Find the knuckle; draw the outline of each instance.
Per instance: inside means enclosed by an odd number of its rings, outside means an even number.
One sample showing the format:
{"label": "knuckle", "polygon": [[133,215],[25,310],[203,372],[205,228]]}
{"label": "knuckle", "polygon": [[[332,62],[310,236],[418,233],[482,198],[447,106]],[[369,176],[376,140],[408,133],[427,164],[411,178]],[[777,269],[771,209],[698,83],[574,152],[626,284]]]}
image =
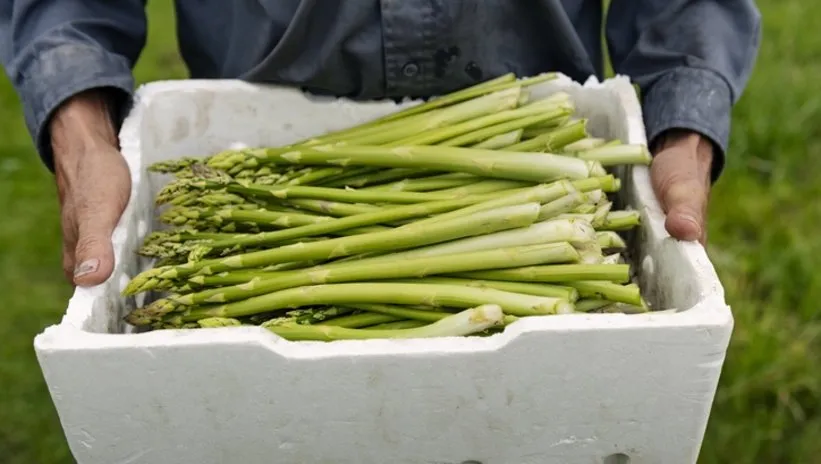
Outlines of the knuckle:
{"label": "knuckle", "polygon": [[79,238],[76,245],[76,253],[81,255],[106,245],[106,241],[103,237],[96,235],[86,235]]}

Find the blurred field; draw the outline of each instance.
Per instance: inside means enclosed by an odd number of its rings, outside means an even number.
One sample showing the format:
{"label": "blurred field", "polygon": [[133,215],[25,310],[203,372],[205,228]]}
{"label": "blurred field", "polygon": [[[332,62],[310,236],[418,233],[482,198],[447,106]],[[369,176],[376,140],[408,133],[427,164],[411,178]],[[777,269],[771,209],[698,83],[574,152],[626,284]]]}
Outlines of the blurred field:
{"label": "blurred field", "polygon": [[[753,79],[736,110],[728,167],[714,190],[710,215],[709,252],[718,269],[735,314],[736,328],[702,452],[702,463],[812,463],[821,460],[821,319],[817,310],[821,295],[821,277],[814,268],[821,255],[821,242],[815,229],[821,222],[821,162],[821,35],[812,33],[821,23],[821,13],[799,0],[759,0],[765,21],[763,46]],[[6,218],[0,222],[0,277],[8,290],[3,295],[4,324],[0,325],[0,460],[5,464],[55,464],[72,462],[32,349],[32,337],[45,326],[58,322],[70,292],[60,273],[59,213],[52,178],[37,158],[24,127],[17,98],[4,77],[0,79],[0,207]],[[184,77],[186,73],[177,58],[170,2],[150,2],[150,41],[136,72],[140,81]]]}

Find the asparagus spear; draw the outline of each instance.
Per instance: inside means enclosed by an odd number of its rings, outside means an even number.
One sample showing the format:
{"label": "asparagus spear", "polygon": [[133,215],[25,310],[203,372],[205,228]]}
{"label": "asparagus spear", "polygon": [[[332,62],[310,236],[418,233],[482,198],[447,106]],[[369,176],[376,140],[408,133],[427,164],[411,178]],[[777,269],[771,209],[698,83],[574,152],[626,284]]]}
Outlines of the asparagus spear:
{"label": "asparagus spear", "polygon": [[612,302],[620,302],[638,306],[642,306],[642,302],[639,287],[634,284],[620,285],[612,282],[600,281],[589,281],[577,280],[579,281],[567,282],[563,284],[576,288],[582,297],[608,300]]}
{"label": "asparagus spear", "polygon": [[348,216],[376,211],[382,209],[381,207],[367,204],[352,204],[348,203],[323,200],[297,199],[288,199],[286,203],[305,210],[336,217]]}
{"label": "asparagus spear", "polygon": [[430,131],[399,140],[390,145],[398,146],[407,145],[427,145],[440,144],[444,146],[460,146],[477,142],[485,138],[502,134],[525,127],[529,125],[559,118],[571,114],[574,108],[568,97],[561,101],[550,101],[494,113],[469,120],[434,131]]}
{"label": "asparagus spear", "polygon": [[263,323],[263,327],[288,340],[304,340],[329,341],[350,339],[421,338],[463,336],[477,333],[502,324],[504,314],[498,305],[483,304],[449,316],[426,326],[415,328],[387,330],[371,329],[348,329],[339,327],[316,325],[282,325]]}
{"label": "asparagus spear", "polygon": [[508,73],[496,78],[442,96],[436,97],[429,101],[388,115],[376,120],[371,124],[376,125],[382,122],[405,118],[409,116],[426,112],[478,97],[494,91],[503,90],[515,86],[526,87],[551,80],[556,78],[556,73],[544,73],[524,79],[517,79],[513,73]]}
{"label": "asparagus spear", "polygon": [[[424,257],[443,256],[518,246],[557,243],[567,242],[574,245],[595,241],[595,232],[593,228],[587,221],[579,220],[554,220],[536,223],[529,226],[455,240],[413,249],[402,252],[394,252],[366,259],[368,264],[388,261],[397,262],[401,260]],[[579,258],[576,254],[567,254],[568,258]]]}
{"label": "asparagus spear", "polygon": [[[344,145],[319,145],[311,147],[303,147],[248,150],[242,152],[242,163],[253,165],[263,163],[288,163],[312,165],[371,166],[401,168],[426,169],[437,171],[460,172],[488,177],[539,182],[565,178],[580,179],[606,174],[599,163],[566,156],[541,153],[540,154],[466,148],[431,146],[410,146],[394,147]],[[219,162],[211,160],[217,168],[233,165],[234,160]]]}
{"label": "asparagus spear", "polygon": [[[595,229],[605,231],[618,231],[631,229],[639,225],[641,220],[640,213],[634,210],[620,210],[607,213],[603,221],[599,221],[599,225]],[[594,214],[582,214],[566,213],[558,216],[558,218],[579,218],[587,220],[593,223],[596,219]]]}
{"label": "asparagus spear", "polygon": [[406,283],[427,283],[461,285],[463,286],[489,288],[511,292],[531,295],[552,297],[574,302],[579,299],[579,292],[575,288],[567,286],[552,284],[485,280],[434,276],[415,279],[402,279],[390,280],[391,282]]}
{"label": "asparagus spear", "polygon": [[270,186],[254,184],[224,183],[202,180],[181,182],[167,185],[157,196],[158,202],[162,203],[182,189],[190,188],[195,189],[208,189],[223,188],[230,192],[258,197],[280,200],[293,198],[300,199],[314,199],[356,203],[419,203],[429,201],[439,201],[453,198],[454,196],[440,193],[418,192],[397,192],[389,191],[377,192],[361,190],[348,190],[306,186]]}
{"label": "asparagus spear", "polygon": [[410,226],[381,232],[337,238],[324,241],[284,246],[279,248],[221,258],[188,263],[178,266],[155,268],[144,272],[133,279],[123,292],[127,295],[146,291],[156,287],[161,280],[173,280],[189,276],[197,272],[201,274],[211,274],[228,270],[250,268],[280,263],[317,259],[328,259],[381,250],[400,250],[459,238],[529,225],[534,222],[538,214],[539,205],[535,203],[525,204],[485,211],[464,219],[460,218],[431,225],[422,229]]}
{"label": "asparagus spear", "polygon": [[602,146],[607,142],[604,138],[587,137],[582,139],[564,146],[561,151],[568,154],[574,154]]}
{"label": "asparagus spear", "polygon": [[383,314],[401,319],[408,319],[426,322],[435,322],[451,315],[451,313],[429,310],[420,310],[396,305],[380,304],[368,304],[360,303],[348,305],[354,308],[370,312]]}
{"label": "asparagus spear", "polygon": [[353,134],[347,134],[342,138],[330,136],[318,141],[306,143],[310,145],[343,141],[347,144],[356,145],[378,145],[392,142],[412,135],[426,132],[513,108],[517,106],[523,94],[520,86],[515,86],[421,115],[409,117],[360,130]]}
{"label": "asparagus spear", "polygon": [[629,278],[629,265],[623,264],[601,264],[597,265],[585,264],[558,264],[560,265],[536,266],[511,269],[455,273],[453,277],[474,278],[492,280],[503,280],[521,282],[548,282],[563,283],[574,282],[578,280],[598,280],[618,282],[627,282]]}
{"label": "asparagus spear", "polygon": [[[359,214],[289,229],[269,232],[265,232],[253,235],[210,242],[207,245],[208,249],[217,250],[229,247],[240,246],[245,247],[254,246],[271,245],[287,240],[336,232],[348,229],[379,224],[389,223],[400,220],[432,215],[445,211],[450,211],[464,206],[476,204],[488,198],[487,196],[467,196],[460,199],[423,203],[386,209],[380,209],[367,213]],[[207,249],[199,254],[207,254]]]}
{"label": "asparagus spear", "polygon": [[377,313],[361,313],[334,318],[319,322],[315,325],[324,326],[329,326],[349,328],[360,328],[378,324],[402,320],[402,318],[390,315]]}
{"label": "asparagus spear", "polygon": [[533,138],[508,147],[507,150],[514,151],[530,152],[539,151],[556,151],[573,142],[583,139],[586,135],[586,119],[580,119],[569,123],[556,129]]}
{"label": "asparagus spear", "polygon": [[[400,320],[398,321],[390,322],[364,327],[363,330],[390,330],[409,329],[421,327],[425,326],[427,324],[425,322],[414,320]],[[505,316],[508,317],[514,317],[512,316]]]}
{"label": "asparagus spear", "polygon": [[[388,303],[404,305],[425,305],[439,307],[467,308],[483,304],[498,304],[505,313],[521,317],[569,313],[573,311],[573,306],[570,302],[556,298],[519,294],[488,288],[477,288],[440,284],[359,282],[336,284],[307,286],[287,289],[218,306],[192,309],[179,314],[168,314],[170,320],[177,318],[183,322],[190,322],[209,317],[242,317],[269,311],[313,305],[345,305],[355,303]],[[129,321],[136,325],[143,321],[132,319]]]}
{"label": "asparagus spear", "polygon": [[576,153],[575,156],[581,159],[600,162],[603,166],[610,166],[626,164],[636,164],[649,165],[653,158],[644,144],[625,144],[623,145],[617,145],[603,146]]}
{"label": "asparagus spear", "polygon": [[519,142],[521,140],[523,133],[523,129],[518,129],[510,132],[494,136],[480,142],[473,146],[474,148],[489,149],[502,149]]}
{"label": "asparagus spear", "polygon": [[[577,190],[583,192],[599,189],[610,190],[614,187],[615,178],[611,175],[596,177],[571,182],[565,181],[558,181],[548,184],[541,184],[531,188],[513,192],[509,192],[505,196],[493,199],[483,203],[467,206],[457,210],[437,215],[428,219],[416,222],[417,225],[425,225],[434,223],[442,220],[471,215],[483,210],[522,202],[537,201],[541,203],[549,203]],[[549,207],[543,214],[540,210],[540,217],[548,214],[554,207]],[[591,217],[581,217],[590,221]]]}
{"label": "asparagus spear", "polygon": [[473,184],[482,180],[482,178],[466,174],[456,173],[445,174],[415,179],[404,179],[400,181],[365,188],[364,190],[377,190],[382,191],[386,190],[395,191],[424,191],[448,189]]}
{"label": "asparagus spear", "polygon": [[602,249],[618,250],[622,250],[626,248],[626,242],[619,236],[617,232],[613,231],[600,231],[596,233],[597,237],[597,240]]}
{"label": "asparagus spear", "polygon": [[180,304],[189,305],[235,301],[288,288],[321,283],[340,283],[364,280],[375,280],[414,277],[484,269],[499,269],[559,262],[571,262],[579,258],[576,251],[569,243],[551,243],[553,244],[516,246],[477,252],[459,253],[444,256],[436,255],[394,260],[378,260],[372,259],[342,263],[331,263],[323,266],[280,273],[269,278],[254,280],[230,287],[216,288],[174,297],[173,301]]}

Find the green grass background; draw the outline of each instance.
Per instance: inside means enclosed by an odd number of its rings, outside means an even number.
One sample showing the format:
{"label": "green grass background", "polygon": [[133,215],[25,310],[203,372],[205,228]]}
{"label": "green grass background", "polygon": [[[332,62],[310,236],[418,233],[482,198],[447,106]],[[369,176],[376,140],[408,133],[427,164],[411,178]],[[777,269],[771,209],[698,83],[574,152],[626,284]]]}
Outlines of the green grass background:
{"label": "green grass background", "polygon": [[[821,251],[818,228],[821,223],[821,73],[821,12],[805,0],[758,0],[764,19],[763,45],[752,80],[734,114],[732,141],[727,169],[713,191],[709,220],[709,253],[718,270],[737,321],[701,456],[702,463],[810,464],[821,461],[821,319],[817,310],[821,296],[821,275],[815,270]],[[54,181],[38,160],[24,127],[19,102],[5,77],[0,78],[0,201],[0,279],[7,289],[2,296],[0,335],[0,461],[4,464],[57,464],[72,461],[32,349],[32,338],[47,325],[58,322],[71,292],[61,276],[59,217]],[[186,76],[177,56],[171,2],[150,2],[150,40],[135,72],[140,82]]]}

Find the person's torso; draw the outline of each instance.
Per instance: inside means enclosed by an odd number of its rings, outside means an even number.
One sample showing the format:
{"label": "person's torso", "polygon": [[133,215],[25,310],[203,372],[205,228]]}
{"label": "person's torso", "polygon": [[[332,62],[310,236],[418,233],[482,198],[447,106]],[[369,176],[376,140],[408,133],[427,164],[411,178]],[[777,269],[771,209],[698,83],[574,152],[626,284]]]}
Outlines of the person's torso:
{"label": "person's torso", "polygon": [[360,98],[423,96],[440,94],[509,72],[524,76],[550,71],[560,71],[580,81],[592,74],[601,76],[601,0],[232,0],[177,0],[177,7],[181,51],[193,78],[235,78],[297,86],[313,92]]}

